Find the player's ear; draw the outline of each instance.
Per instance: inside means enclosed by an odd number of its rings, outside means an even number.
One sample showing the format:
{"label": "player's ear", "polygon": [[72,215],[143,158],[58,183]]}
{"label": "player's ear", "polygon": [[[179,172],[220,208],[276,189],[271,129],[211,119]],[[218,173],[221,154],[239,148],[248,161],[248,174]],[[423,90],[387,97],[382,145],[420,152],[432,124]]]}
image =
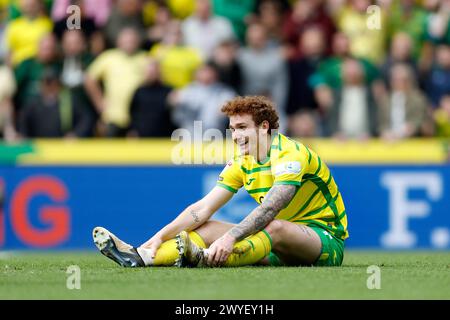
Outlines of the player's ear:
{"label": "player's ear", "polygon": [[269,133],[270,125],[268,121],[266,120],[264,120],[261,124],[260,128],[264,130],[268,133]]}

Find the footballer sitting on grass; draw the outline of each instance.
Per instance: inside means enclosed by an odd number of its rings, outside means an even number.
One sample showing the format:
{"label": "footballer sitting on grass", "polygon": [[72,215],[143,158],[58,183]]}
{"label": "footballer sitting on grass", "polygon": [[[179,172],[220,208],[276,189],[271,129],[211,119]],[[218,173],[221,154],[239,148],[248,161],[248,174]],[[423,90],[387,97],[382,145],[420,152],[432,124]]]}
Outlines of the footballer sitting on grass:
{"label": "footballer sitting on grass", "polygon": [[[228,116],[233,140],[239,147],[239,152],[225,167],[219,177],[216,185],[205,197],[189,206],[172,221],[141,246],[136,248],[124,242],[103,227],[96,227],[93,231],[94,241],[101,253],[125,267],[166,266],[222,266],[231,267],[260,264],[275,266],[338,266],[342,264],[344,253],[344,242],[348,235],[346,214],[342,197],[328,167],[315,152],[304,145],[278,133],[278,115],[272,102],[265,97],[238,97],[226,103],[221,110]],[[214,213],[229,201],[242,186],[259,205],[238,225],[210,220]]]}

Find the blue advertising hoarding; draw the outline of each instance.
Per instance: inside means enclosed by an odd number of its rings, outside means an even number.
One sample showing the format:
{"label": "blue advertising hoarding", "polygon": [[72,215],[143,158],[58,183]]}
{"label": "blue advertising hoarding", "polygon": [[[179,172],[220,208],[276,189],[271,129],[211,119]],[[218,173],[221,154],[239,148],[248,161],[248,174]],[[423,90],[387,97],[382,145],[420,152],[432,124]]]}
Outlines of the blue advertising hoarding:
{"label": "blue advertising hoarding", "polygon": [[[140,245],[171,220],[188,205],[197,200],[210,190],[222,168],[218,166],[34,166],[27,167],[13,166],[0,166],[0,178],[4,187],[4,204],[0,221],[0,250],[35,249],[93,249],[90,232],[94,226],[104,226],[131,244]],[[330,165],[332,172],[343,196],[348,216],[350,237],[346,243],[347,248],[401,249],[450,249],[450,165],[352,165]],[[232,200],[212,218],[237,223],[257,205],[242,189]]]}

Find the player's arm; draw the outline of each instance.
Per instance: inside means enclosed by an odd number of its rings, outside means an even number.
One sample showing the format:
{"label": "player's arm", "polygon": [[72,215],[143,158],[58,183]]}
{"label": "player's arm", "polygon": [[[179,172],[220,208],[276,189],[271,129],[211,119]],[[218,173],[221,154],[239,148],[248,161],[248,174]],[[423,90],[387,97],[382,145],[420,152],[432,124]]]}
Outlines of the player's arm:
{"label": "player's arm", "polygon": [[100,84],[96,79],[89,75],[85,75],[84,86],[87,93],[93,102],[94,105],[97,111],[97,112],[102,113],[105,108],[104,98]]}
{"label": "player's arm", "polygon": [[278,185],[274,185],[267,194],[262,204],[256,208],[240,223],[234,227],[223,236],[211,245],[209,249],[208,262],[209,265],[217,265],[223,263],[231,253],[235,242],[239,241],[261,230],[271,222],[276,217],[278,213],[288,205],[294,196],[296,191],[297,186],[288,184],[282,184]]}
{"label": "player's arm", "polygon": [[189,206],[174,220],[159,232],[164,241],[173,238],[180,232],[184,230],[190,231],[196,229],[202,225],[219,209],[232,198],[232,196],[235,194],[223,188],[218,187],[214,187],[205,197]]}
{"label": "player's arm", "polygon": [[239,241],[261,230],[271,222],[278,214],[278,213],[288,205],[292,199],[295,193],[297,187],[294,185],[275,185],[270,189],[261,205],[256,208],[240,223],[229,231],[228,235],[232,237],[237,241]]}
{"label": "player's arm", "polygon": [[84,81],[84,87],[88,95],[92,101],[98,113],[101,114],[104,110],[106,108],[104,100],[104,95],[101,86],[100,82],[105,76],[110,68],[111,63],[109,59],[109,54],[105,53],[97,58],[89,67],[86,73]]}
{"label": "player's arm", "polygon": [[162,242],[166,241],[173,238],[180,232],[184,230],[192,231],[196,229],[203,224],[219,209],[231,199],[234,193],[221,187],[216,186],[202,199],[190,205],[179,214],[174,220],[159,231],[148,241],[141,246],[152,249],[155,254],[156,252]]}

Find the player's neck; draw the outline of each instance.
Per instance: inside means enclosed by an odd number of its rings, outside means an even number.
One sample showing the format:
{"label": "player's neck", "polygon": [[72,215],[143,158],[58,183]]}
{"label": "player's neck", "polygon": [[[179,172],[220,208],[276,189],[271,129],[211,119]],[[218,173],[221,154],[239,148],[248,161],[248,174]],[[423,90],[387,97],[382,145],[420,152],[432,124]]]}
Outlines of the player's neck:
{"label": "player's neck", "polygon": [[258,150],[257,161],[260,163],[266,163],[269,156],[269,152],[271,147],[271,144],[272,140],[271,135],[267,135],[266,138],[261,139],[261,141],[258,145]]}

